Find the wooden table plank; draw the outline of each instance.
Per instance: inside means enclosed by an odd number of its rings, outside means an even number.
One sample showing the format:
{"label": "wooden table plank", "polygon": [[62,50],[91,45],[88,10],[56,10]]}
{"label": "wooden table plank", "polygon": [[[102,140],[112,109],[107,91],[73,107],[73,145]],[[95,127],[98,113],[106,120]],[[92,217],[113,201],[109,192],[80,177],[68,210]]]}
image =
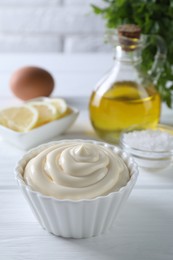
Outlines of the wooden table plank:
{"label": "wooden table plank", "polygon": [[104,260],[114,259],[125,260],[138,259],[143,260],[147,259],[156,260],[172,260],[173,252],[173,190],[152,190],[133,190],[124,208],[116,221],[112,230],[101,236],[89,239],[65,239],[54,236],[43,230],[35,220],[31,212],[20,191],[0,191],[0,255],[3,260],[10,259],[58,259],[91,259],[95,260],[99,259]]}

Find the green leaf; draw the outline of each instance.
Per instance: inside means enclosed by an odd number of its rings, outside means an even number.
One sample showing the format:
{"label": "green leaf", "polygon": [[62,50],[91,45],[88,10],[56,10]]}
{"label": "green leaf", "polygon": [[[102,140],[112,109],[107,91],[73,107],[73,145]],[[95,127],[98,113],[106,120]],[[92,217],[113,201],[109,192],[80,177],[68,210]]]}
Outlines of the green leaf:
{"label": "green leaf", "polygon": [[95,14],[102,14],[103,12],[104,11],[100,8],[92,4],[91,6]]}

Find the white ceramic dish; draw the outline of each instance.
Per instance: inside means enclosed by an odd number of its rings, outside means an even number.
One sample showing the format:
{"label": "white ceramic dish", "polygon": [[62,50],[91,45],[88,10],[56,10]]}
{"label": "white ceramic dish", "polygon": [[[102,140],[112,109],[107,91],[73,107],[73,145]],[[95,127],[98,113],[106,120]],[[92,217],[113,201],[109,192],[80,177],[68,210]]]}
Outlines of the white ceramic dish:
{"label": "white ceramic dish", "polygon": [[115,146],[106,144],[106,143],[88,140],[72,140],[75,141],[85,143],[92,143],[107,147],[117,154],[123,159],[129,170],[130,175],[130,179],[126,185],[116,192],[112,192],[107,195],[98,197],[91,199],[72,200],[66,199],[57,199],[44,195],[39,192],[33,190],[24,182],[23,177],[24,170],[26,165],[29,160],[46,148],[57,143],[69,142],[69,140],[63,140],[46,144],[45,144],[33,149],[24,155],[18,163],[15,169],[15,174],[18,184],[31,208],[37,219],[43,228],[52,233],[58,236],[66,237],[81,238],[96,236],[108,230],[114,223],[117,215],[127,199],[136,181],[138,174],[138,169],[136,164],[132,158]]}
{"label": "white ceramic dish", "polygon": [[59,135],[65,132],[73,124],[77,117],[79,113],[79,112],[76,108],[68,106],[71,110],[72,112],[62,118],[53,121],[36,128],[33,129],[25,133],[22,133],[14,131],[1,125],[0,126],[0,136],[2,136],[4,140],[8,141],[9,142],[19,148],[25,150],[29,149],[35,146],[50,140],[54,137]]}

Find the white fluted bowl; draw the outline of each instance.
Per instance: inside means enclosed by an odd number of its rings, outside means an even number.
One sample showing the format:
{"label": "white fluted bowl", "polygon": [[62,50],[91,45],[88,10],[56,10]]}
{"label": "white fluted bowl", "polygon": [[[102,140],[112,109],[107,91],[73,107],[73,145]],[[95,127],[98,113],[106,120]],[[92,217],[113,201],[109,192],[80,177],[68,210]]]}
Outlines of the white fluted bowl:
{"label": "white fluted bowl", "polygon": [[116,154],[120,155],[129,169],[130,175],[130,179],[127,184],[118,191],[109,193],[108,195],[94,198],[95,199],[67,200],[57,199],[52,197],[46,196],[38,192],[33,190],[24,182],[23,177],[24,170],[27,163],[30,159],[43,150],[53,144],[68,142],[67,140],[62,140],[64,141],[51,142],[40,146],[31,150],[20,159],[15,169],[15,174],[18,184],[36,217],[43,228],[52,233],[58,236],[76,238],[86,238],[99,235],[103,233],[113,225],[117,215],[122,206],[127,199],[136,181],[138,174],[138,169],[133,159],[116,147],[102,142],[87,140],[73,140],[73,141],[98,144],[112,150]]}

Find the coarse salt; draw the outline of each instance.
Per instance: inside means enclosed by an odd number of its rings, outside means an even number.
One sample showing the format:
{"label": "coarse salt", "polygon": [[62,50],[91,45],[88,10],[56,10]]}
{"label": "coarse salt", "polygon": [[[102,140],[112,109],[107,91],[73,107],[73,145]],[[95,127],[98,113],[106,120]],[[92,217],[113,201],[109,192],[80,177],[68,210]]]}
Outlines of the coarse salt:
{"label": "coarse salt", "polygon": [[149,151],[165,151],[172,150],[173,148],[173,135],[170,134],[166,132],[164,132],[160,130],[144,130],[140,131],[135,131],[123,134],[123,143],[124,143],[129,146],[137,149]]}

